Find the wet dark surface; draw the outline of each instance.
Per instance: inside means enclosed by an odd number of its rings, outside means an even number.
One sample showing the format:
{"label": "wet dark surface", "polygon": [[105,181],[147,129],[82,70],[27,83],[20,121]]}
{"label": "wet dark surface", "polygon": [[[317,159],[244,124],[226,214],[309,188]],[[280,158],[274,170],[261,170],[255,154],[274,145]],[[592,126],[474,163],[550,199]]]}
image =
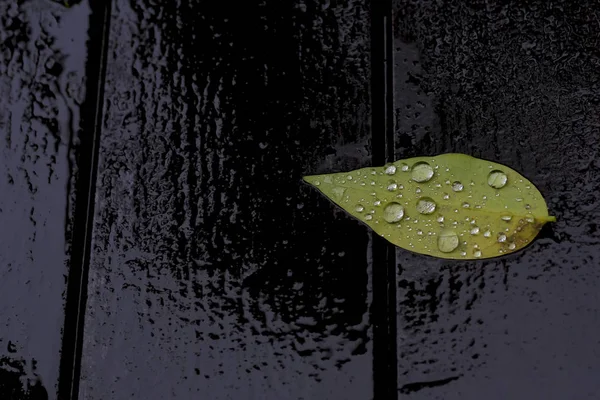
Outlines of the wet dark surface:
{"label": "wet dark surface", "polygon": [[292,3],[275,1],[237,5],[234,13],[228,3],[185,2],[159,7],[156,2],[115,0],[112,12],[92,259],[89,280],[80,398],[91,399],[171,398],[242,399],[361,399],[372,398],[372,336],[369,320],[371,297],[371,257],[368,231],[299,180],[306,174],[357,168],[370,164],[370,105],[369,12],[362,1]]}
{"label": "wet dark surface", "polygon": [[87,29],[87,9],[85,2],[70,9],[50,2],[38,1],[1,1],[0,6],[0,143],[0,195],[0,351],[0,399],[56,399],[61,332],[64,321],[64,299],[73,198],[70,194],[75,169],[72,147],[72,138],[79,125],[79,108],[84,95],[85,40]]}
{"label": "wet dark surface", "polygon": [[517,169],[534,182],[547,199],[550,211],[559,221],[544,229],[533,245],[514,255],[487,262],[455,263],[426,258],[398,249],[398,386],[402,399],[532,399],[598,398],[600,383],[596,378],[600,365],[600,306],[598,288],[600,284],[600,257],[597,221],[599,216],[600,162],[598,156],[600,136],[599,47],[599,12],[586,1],[560,7],[557,2],[529,2],[525,8],[502,6],[500,2],[478,2],[472,6],[411,1],[395,1],[396,151],[397,158],[456,151],[494,160]]}

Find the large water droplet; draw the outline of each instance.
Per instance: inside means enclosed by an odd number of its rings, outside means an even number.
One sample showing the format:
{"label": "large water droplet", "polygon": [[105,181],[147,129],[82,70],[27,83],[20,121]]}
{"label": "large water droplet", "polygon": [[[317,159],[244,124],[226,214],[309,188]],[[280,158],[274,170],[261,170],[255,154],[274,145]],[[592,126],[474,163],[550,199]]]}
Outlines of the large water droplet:
{"label": "large water droplet", "polygon": [[400,203],[391,202],[384,208],[383,215],[384,220],[389,223],[394,223],[400,221],[404,216],[404,208]]}
{"label": "large water droplet", "polygon": [[441,252],[448,253],[454,251],[458,247],[459,243],[459,239],[457,234],[452,230],[444,229],[446,230],[442,230],[438,237],[438,248]]}
{"label": "large water droplet", "polygon": [[394,165],[390,165],[383,171],[388,175],[394,175],[396,172],[396,167]]}
{"label": "large water droplet", "polygon": [[507,182],[507,175],[503,172],[499,170],[494,170],[489,173],[488,178],[488,185],[494,188],[499,189],[505,186]]}
{"label": "large water droplet", "polygon": [[464,187],[462,183],[457,181],[455,181],[452,185],[452,190],[456,192],[458,192],[462,191]]}
{"label": "large water droplet", "polygon": [[428,163],[424,162],[419,162],[414,164],[412,168],[412,179],[417,182],[427,182],[433,177],[434,173],[433,169]]}
{"label": "large water droplet", "polygon": [[436,209],[436,204],[434,200],[428,197],[422,197],[422,198],[418,200],[417,205],[416,207],[418,212],[422,214],[432,214]]}

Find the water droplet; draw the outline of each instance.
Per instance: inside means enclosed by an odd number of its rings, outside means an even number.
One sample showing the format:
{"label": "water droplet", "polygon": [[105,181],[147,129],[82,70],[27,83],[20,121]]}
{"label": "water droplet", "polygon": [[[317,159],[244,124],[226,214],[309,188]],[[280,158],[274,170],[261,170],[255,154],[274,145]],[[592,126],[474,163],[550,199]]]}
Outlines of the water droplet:
{"label": "water droplet", "polygon": [[397,190],[398,186],[396,183],[391,183],[387,186],[387,190],[389,191],[393,191]]}
{"label": "water droplet", "polygon": [[420,194],[422,192],[421,188],[419,188],[417,187],[415,191],[415,193]]}
{"label": "water droplet", "polygon": [[423,231],[419,229],[417,231],[418,236],[419,235],[423,235]]}
{"label": "water droplet", "polygon": [[535,222],[535,219],[531,217],[526,217],[526,219],[525,219],[528,223],[532,223]]}
{"label": "water droplet", "polygon": [[373,206],[378,206],[382,203],[381,202],[380,200],[376,200],[373,204],[375,205]]}
{"label": "water droplet", "polygon": [[491,233],[488,229],[488,231],[484,232],[483,236],[485,237],[489,237],[487,238],[491,237]]}
{"label": "water droplet", "polygon": [[370,183],[373,187],[376,183],[375,181],[371,181]]}
{"label": "water droplet", "polygon": [[374,217],[370,214],[369,214],[365,216],[365,220],[372,220],[373,218]]}
{"label": "water droplet", "polygon": [[348,175],[347,178],[348,180],[352,180],[354,178],[350,175]]}
{"label": "water droplet", "polygon": [[407,164],[403,163],[401,165],[401,169],[403,172],[407,172],[411,169],[410,168]]}
{"label": "water droplet", "polygon": [[326,176],[324,179],[324,182],[328,184],[332,184],[333,182],[332,178],[330,176]]}
{"label": "water droplet", "polygon": [[463,204],[462,202],[462,207],[465,208],[469,208],[470,206],[470,204],[466,202],[464,202]]}
{"label": "water droplet", "polygon": [[320,185],[320,181],[315,181],[314,184],[315,186],[319,186]]}
{"label": "water droplet", "polygon": [[441,231],[438,237],[438,248],[441,252],[448,253],[454,251],[458,247],[459,243],[459,239],[456,233],[452,230],[445,229]]}
{"label": "water droplet", "polygon": [[346,191],[346,188],[338,187],[333,187],[332,190],[333,195],[335,196],[338,201],[341,200],[344,195]]}
{"label": "water droplet", "polygon": [[506,185],[508,178],[507,180],[507,175],[502,171],[498,170],[494,170],[489,173],[488,178],[488,185],[494,188],[498,189],[502,188]]}
{"label": "water droplet", "polygon": [[508,215],[505,215],[500,218],[504,221],[510,221],[512,220],[512,216]]}
{"label": "water droplet", "polygon": [[479,250],[475,250],[473,254],[474,254],[474,257],[479,258],[482,256],[482,252]]}
{"label": "water droplet", "polygon": [[437,218],[437,222],[442,223],[444,222],[444,218],[445,217],[441,216]]}
{"label": "water droplet", "polygon": [[436,204],[434,200],[428,197],[423,197],[418,200],[417,205],[416,207],[418,212],[422,214],[432,214],[436,209]]}
{"label": "water droplet", "polygon": [[523,200],[523,198],[516,198],[515,200],[518,202],[522,202]]}
{"label": "water droplet", "polygon": [[404,187],[401,183],[398,187],[398,189],[404,189]]}
{"label": "water droplet", "polygon": [[466,256],[467,253],[463,251],[464,252],[459,253],[462,255],[460,256],[464,256],[462,257]]}
{"label": "water droplet", "polygon": [[531,207],[529,204],[525,204],[525,209],[529,210]]}
{"label": "water droplet", "polygon": [[479,227],[473,227],[475,228],[471,229],[470,233],[473,235],[475,235],[479,234],[480,230]]}
{"label": "water droplet", "polygon": [[429,164],[425,162],[419,162],[414,164],[412,170],[411,175],[412,173],[412,179],[417,182],[426,182],[430,180],[434,174],[433,168]]}
{"label": "water droplet", "polygon": [[500,242],[501,243],[506,241],[507,239],[506,235],[503,233],[502,233],[498,235],[498,242]]}
{"label": "water droplet", "polygon": [[449,199],[449,195],[448,194],[444,194],[443,197],[444,200],[448,200]]}
{"label": "water droplet", "polygon": [[462,183],[457,181],[455,181],[452,185],[452,190],[456,192],[458,192],[462,191],[464,187]]}
{"label": "water droplet", "polygon": [[394,223],[400,221],[404,216],[404,208],[400,203],[391,202],[384,208],[383,215],[384,220],[389,223]]}
{"label": "water droplet", "polygon": [[355,211],[361,213],[359,212],[363,212],[364,211],[364,207],[363,206],[359,204],[359,205],[356,206]]}
{"label": "water droplet", "polygon": [[394,175],[396,172],[396,167],[394,165],[390,165],[383,171],[388,175]]}
{"label": "water droplet", "polygon": [[516,248],[516,244],[514,243],[510,243],[508,247],[510,250],[514,250]]}

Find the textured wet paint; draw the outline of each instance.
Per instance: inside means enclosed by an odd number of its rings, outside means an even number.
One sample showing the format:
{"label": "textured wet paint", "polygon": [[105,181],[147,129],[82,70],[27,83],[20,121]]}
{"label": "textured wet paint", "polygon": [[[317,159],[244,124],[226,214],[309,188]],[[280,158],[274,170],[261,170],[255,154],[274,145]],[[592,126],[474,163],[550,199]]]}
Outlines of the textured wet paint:
{"label": "textured wet paint", "polygon": [[284,3],[276,1],[238,5],[234,14],[227,3],[178,2],[160,7],[155,2],[116,0],[113,8],[97,194],[97,209],[88,292],[80,399],[174,398],[241,399],[364,399],[372,397],[372,349],[369,309],[371,298],[369,235],[366,230],[301,183],[301,176],[333,168],[356,168],[369,164],[369,15],[362,1]]}
{"label": "textured wet paint", "polygon": [[0,238],[0,399],[56,399],[61,332],[64,321],[64,294],[67,271],[68,237],[71,224],[70,218],[73,199],[69,194],[75,169],[71,144],[79,124],[79,107],[84,95],[85,44],[88,10],[85,2],[68,10],[59,5],[42,1],[2,1],[0,5],[0,117],[0,225],[3,229]]}
{"label": "textured wet paint", "polygon": [[502,6],[500,2],[477,3],[470,7],[451,2],[427,4],[415,1],[395,1],[395,49],[397,157],[455,151],[499,161],[517,169],[537,184],[559,221],[543,230],[538,240],[524,252],[492,262],[447,263],[398,252],[398,386],[401,399],[532,399],[597,398],[600,388],[596,373],[600,369],[599,314],[600,256],[597,223],[600,216],[599,191],[600,94],[598,87],[600,59],[594,50],[600,43],[598,28],[599,13],[585,2],[558,7],[554,2],[532,2],[525,8]]}

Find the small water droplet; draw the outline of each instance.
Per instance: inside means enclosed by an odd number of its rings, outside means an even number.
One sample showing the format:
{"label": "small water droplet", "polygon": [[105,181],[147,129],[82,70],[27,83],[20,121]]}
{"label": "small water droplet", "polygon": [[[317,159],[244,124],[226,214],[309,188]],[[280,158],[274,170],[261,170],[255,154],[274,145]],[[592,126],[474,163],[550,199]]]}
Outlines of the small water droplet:
{"label": "small water droplet", "polygon": [[536,221],[535,220],[533,217],[526,217],[525,219],[528,223],[532,223]]}
{"label": "small water droplet", "polygon": [[502,233],[498,235],[498,242],[500,242],[501,243],[506,241],[507,239],[506,235],[503,233]]}
{"label": "small water droplet", "polygon": [[463,208],[469,208],[470,206],[470,204],[466,202],[463,202],[462,205]]}
{"label": "small water droplet", "polygon": [[404,208],[400,203],[391,202],[384,208],[383,215],[384,220],[389,223],[395,223],[400,221],[404,216]]}
{"label": "small water droplet", "polygon": [[488,197],[484,195],[482,198],[484,199],[482,200],[486,200],[487,198]]}
{"label": "small water droplet", "polygon": [[387,186],[387,190],[389,191],[393,191],[397,190],[398,186],[396,183],[391,183]]}
{"label": "small water droplet", "polygon": [[530,208],[531,210],[531,206],[529,204],[525,204],[525,209],[529,210]]}
{"label": "small water droplet", "polygon": [[463,251],[464,252],[459,253],[462,255],[460,256],[464,256],[462,257],[466,256],[467,253]]}
{"label": "small water droplet", "polygon": [[433,177],[434,173],[433,169],[428,163],[424,162],[419,162],[413,165],[411,174],[412,178],[415,182],[427,182]]}
{"label": "small water droplet", "polygon": [[380,200],[376,200],[373,204],[375,205],[373,206],[378,206],[382,203],[381,202]]}
{"label": "small water droplet", "polygon": [[479,258],[482,256],[482,252],[479,250],[475,250],[473,254],[474,254],[474,257]]}
{"label": "small water droplet", "polygon": [[348,180],[352,180],[354,178],[350,175],[348,175],[347,178]]}
{"label": "small water droplet", "polygon": [[484,232],[483,236],[485,237],[489,237],[487,238],[491,237],[491,233],[488,229],[488,231]]}
{"label": "small water droplet", "polygon": [[326,176],[325,178],[324,176],[324,182],[328,184],[332,184],[333,182],[332,178],[330,176]]}
{"label": "small water droplet", "polygon": [[516,244],[514,243],[510,243],[508,247],[510,250],[514,250],[516,248]]}
{"label": "small water droplet", "polygon": [[488,178],[488,185],[494,188],[498,189],[503,188],[507,183],[507,179],[508,181],[507,175],[502,171],[498,170],[494,170],[489,173]]}
{"label": "small water droplet", "polygon": [[452,185],[452,190],[456,192],[459,192],[463,190],[464,188],[463,184],[461,182],[455,181]]}
{"label": "small water droplet", "polygon": [[315,186],[319,186],[320,185],[320,181],[315,181],[314,184]]}
{"label": "small water droplet", "polygon": [[441,216],[437,218],[437,222],[442,223],[444,222],[444,218],[445,217]]}
{"label": "small water droplet", "polygon": [[355,211],[361,213],[359,212],[363,212],[364,211],[364,207],[363,206],[359,204],[359,205],[356,206]]}
{"label": "small water droplet", "polygon": [[448,200],[449,199],[449,195],[448,194],[444,194],[443,197],[444,200]]}
{"label": "small water droplet", "polygon": [[417,205],[417,207],[416,205],[417,211],[421,214],[432,214],[436,209],[437,204],[436,204],[434,200],[428,197],[423,197],[418,200]]}
{"label": "small water droplet", "polygon": [[418,236],[419,235],[423,235],[423,231],[419,229],[417,231]]}
{"label": "small water droplet", "polygon": [[396,168],[394,165],[391,165],[387,167],[384,172],[388,175],[393,175],[395,174],[397,169]]}
{"label": "small water droplet", "polygon": [[458,247],[459,243],[459,239],[457,234],[452,230],[446,229],[441,231],[438,237],[438,248],[441,252],[448,253],[454,251]]}
{"label": "small water droplet", "polygon": [[512,220],[512,216],[508,215],[505,215],[500,218],[504,221],[510,221]]}
{"label": "small water droplet", "polygon": [[399,190],[400,188],[400,190],[404,189],[404,187],[401,183],[398,187]]}
{"label": "small water droplet", "polygon": [[374,217],[370,214],[368,214],[365,216],[365,220],[372,220],[373,218]]}
{"label": "small water droplet", "polygon": [[410,169],[409,165],[408,165],[404,163],[402,163],[401,166],[401,170],[404,172],[408,172]]}
{"label": "small water droplet", "polygon": [[523,198],[516,198],[515,200],[518,202],[522,202],[523,200]]}
{"label": "small water droplet", "polygon": [[478,235],[480,231],[479,227],[475,227],[471,229],[470,233],[473,235]]}
{"label": "small water droplet", "polygon": [[419,188],[417,187],[415,191],[416,194],[420,194],[422,192],[421,188]]}

